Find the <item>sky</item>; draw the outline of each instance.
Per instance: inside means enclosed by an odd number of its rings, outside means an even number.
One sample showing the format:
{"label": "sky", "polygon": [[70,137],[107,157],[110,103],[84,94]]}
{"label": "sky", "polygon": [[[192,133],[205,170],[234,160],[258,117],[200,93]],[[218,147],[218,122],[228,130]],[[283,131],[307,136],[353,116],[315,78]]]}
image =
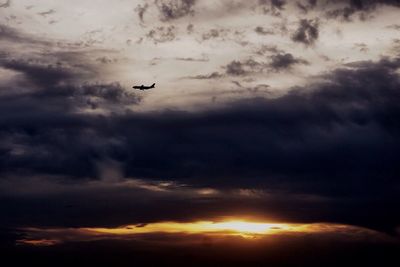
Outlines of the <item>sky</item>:
{"label": "sky", "polygon": [[[332,255],[342,255],[366,266],[382,265],[382,258],[389,259],[400,249],[400,190],[398,156],[400,145],[400,2],[396,0],[300,0],[296,1],[274,0],[125,0],[107,1],[0,0],[0,248],[15,259],[20,255],[45,255],[56,252],[54,259],[62,258],[73,250],[78,255],[89,255],[93,251],[119,251],[123,263],[132,262],[132,255],[137,255],[140,262],[149,260],[153,254],[175,265],[186,264],[185,260],[176,262],[181,249],[196,263],[245,263],[305,264],[334,263]],[[305,250],[307,246],[320,250],[321,262],[315,263]],[[226,251],[245,251],[243,258],[225,258]],[[153,85],[154,89],[143,91],[132,89],[136,85]],[[289,255],[281,263],[276,254]]]}

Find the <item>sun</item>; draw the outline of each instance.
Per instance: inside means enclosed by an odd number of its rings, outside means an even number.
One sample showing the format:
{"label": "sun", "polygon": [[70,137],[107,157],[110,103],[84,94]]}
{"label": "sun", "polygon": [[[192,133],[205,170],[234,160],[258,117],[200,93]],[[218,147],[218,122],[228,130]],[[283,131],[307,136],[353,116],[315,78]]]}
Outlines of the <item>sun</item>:
{"label": "sun", "polygon": [[229,221],[225,222],[218,222],[211,225],[211,228],[214,228],[215,230],[224,231],[230,231],[242,233],[260,234],[264,234],[268,233],[272,229],[277,229],[282,227],[281,225],[277,226],[278,224],[277,225],[268,223],[250,222],[242,221]]}

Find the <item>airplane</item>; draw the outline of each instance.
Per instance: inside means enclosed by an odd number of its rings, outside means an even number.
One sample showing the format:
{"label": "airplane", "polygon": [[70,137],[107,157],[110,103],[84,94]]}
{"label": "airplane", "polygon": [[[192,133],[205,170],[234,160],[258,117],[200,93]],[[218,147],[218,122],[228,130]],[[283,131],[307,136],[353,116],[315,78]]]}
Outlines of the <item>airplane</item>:
{"label": "airplane", "polygon": [[147,90],[155,88],[155,83],[154,83],[150,86],[143,86],[145,85],[137,86],[133,86],[132,88],[144,91],[145,90]]}

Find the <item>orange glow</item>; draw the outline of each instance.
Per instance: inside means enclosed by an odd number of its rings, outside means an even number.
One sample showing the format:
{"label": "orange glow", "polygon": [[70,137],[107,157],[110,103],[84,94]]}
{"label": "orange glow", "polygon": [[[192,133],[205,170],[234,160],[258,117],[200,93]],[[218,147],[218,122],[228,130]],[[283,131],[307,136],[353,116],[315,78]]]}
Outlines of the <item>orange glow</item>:
{"label": "orange glow", "polygon": [[236,235],[241,235],[245,236],[252,235],[265,235],[283,232],[302,232],[306,230],[302,225],[277,223],[251,222],[236,220],[217,222],[207,221],[203,221],[186,223],[172,222],[151,223],[146,225],[140,225],[138,226],[132,225],[116,228],[87,228],[81,229],[90,233],[97,234],[109,234],[122,235],[137,234],[154,233],[158,232],[163,233],[175,233],[198,234],[213,234]]}
{"label": "orange glow", "polygon": [[355,226],[338,224],[322,223],[303,224],[258,222],[236,219],[221,221],[174,222],[160,222],[144,224],[131,225],[114,228],[55,228],[51,229],[29,228],[20,229],[25,231],[27,235],[27,239],[18,240],[17,243],[21,245],[44,246],[51,246],[70,241],[87,241],[103,239],[129,239],[142,238],[141,235],[152,234],[166,234],[205,235],[216,238],[232,236],[238,236],[247,239],[261,239],[268,236],[273,237],[290,234],[292,236],[297,236],[313,234],[325,234],[334,233],[335,236],[340,236],[346,239],[368,237],[380,239],[387,237],[372,230]]}
{"label": "orange glow", "polygon": [[57,240],[41,239],[37,240],[33,240],[21,239],[22,240],[17,240],[17,244],[22,245],[39,246],[52,246],[57,244],[61,242]]}

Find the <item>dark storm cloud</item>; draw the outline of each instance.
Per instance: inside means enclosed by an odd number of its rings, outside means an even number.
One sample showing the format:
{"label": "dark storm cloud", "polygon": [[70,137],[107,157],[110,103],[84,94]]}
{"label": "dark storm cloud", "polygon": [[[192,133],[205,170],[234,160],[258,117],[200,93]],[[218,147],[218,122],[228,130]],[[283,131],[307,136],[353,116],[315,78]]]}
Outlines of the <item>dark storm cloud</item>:
{"label": "dark storm cloud", "polygon": [[[332,221],[358,224],[391,230],[400,220],[394,211],[399,203],[397,153],[400,147],[399,104],[400,99],[398,70],[400,59],[384,59],[378,62],[355,62],[322,77],[325,81],[294,89],[281,97],[239,100],[208,110],[193,112],[172,110],[142,113],[125,111],[125,107],[139,102],[140,98],[128,92],[119,84],[82,83],[85,77],[98,69],[87,64],[85,54],[73,52],[48,52],[37,59],[22,59],[5,54],[0,58],[1,67],[20,74],[22,85],[0,96],[0,163],[1,177],[15,175],[23,178],[46,175],[62,176],[69,183],[78,184],[89,179],[101,179],[104,162],[117,162],[119,176],[156,180],[173,180],[181,183],[224,190],[235,188],[267,188],[274,197],[255,201],[244,201],[240,198],[188,200],[187,195],[162,198],[162,212],[158,195],[139,202],[132,191],[84,188],[81,192],[70,191],[60,195],[23,197],[1,195],[1,222],[8,225],[92,225],[98,222],[111,225],[169,219],[199,219],[225,211],[232,214],[252,212],[295,221]],[[223,71],[197,78],[236,77],[240,79],[251,74],[260,74],[271,68],[283,69],[306,62],[269,45],[260,52],[270,57],[271,62],[265,63],[250,59],[233,61],[223,67]],[[24,35],[7,28],[6,40],[26,39]],[[92,115],[81,111],[90,109],[111,111],[109,115]],[[69,210],[59,203],[71,203],[77,206]],[[267,91],[268,85],[259,87],[242,86]],[[315,196],[312,201],[295,195]],[[110,200],[117,208],[107,206]]]}
{"label": "dark storm cloud", "polygon": [[[94,103],[100,99],[104,101],[112,103],[125,104],[136,104],[139,102],[139,98],[135,94],[127,92],[119,83],[87,83],[82,85],[74,85],[76,86],[69,85],[53,87],[38,91],[31,95],[33,97],[48,98],[49,101],[52,101],[49,98],[66,98],[73,103],[79,104],[84,103]],[[93,97],[97,98],[94,101],[89,99]]]}
{"label": "dark storm cloud", "polygon": [[327,17],[332,18],[338,18],[347,21],[352,21],[353,15],[357,14],[361,20],[365,20],[371,12],[372,12],[377,8],[381,6],[387,5],[396,7],[400,7],[400,2],[397,0],[343,0],[341,1],[327,1],[326,6],[333,4],[338,4],[338,3],[343,5],[343,7],[337,8],[326,12]]}
{"label": "dark storm cloud", "polygon": [[[0,24],[0,41],[4,40],[7,41],[20,43],[41,44],[48,44],[50,43],[44,40],[40,40],[29,35],[21,32],[9,26]],[[6,50],[5,48],[2,49]]]}
{"label": "dark storm cloud", "polygon": [[271,56],[271,60],[270,67],[275,71],[279,71],[283,70],[290,69],[295,65],[300,64],[305,65],[309,64],[309,62],[303,59],[299,58],[295,58],[292,54],[288,53],[284,53],[286,54],[278,54]]}
{"label": "dark storm cloud", "polygon": [[59,65],[46,64],[42,64],[39,62],[20,60],[12,60],[0,61],[0,66],[6,69],[13,70],[24,74],[35,84],[39,86],[50,86],[55,85],[62,80],[65,81],[75,76],[70,69],[64,68]]}
{"label": "dark storm cloud", "polygon": [[189,15],[194,14],[194,9],[193,9],[196,2],[196,0],[155,0],[156,5],[159,10],[162,22],[163,21],[168,21],[181,18],[182,17]]}
{"label": "dark storm cloud", "polygon": [[316,20],[311,20],[303,19],[299,21],[299,24],[297,29],[291,37],[294,42],[299,42],[304,44],[308,46],[313,45],[318,38],[319,36],[319,22]]}
{"label": "dark storm cloud", "polygon": [[[47,114],[41,113],[36,117],[33,109],[29,115],[32,119],[28,121],[19,117],[11,121],[8,114],[13,114],[11,108],[31,104],[28,99],[14,97],[13,103],[2,101],[2,129],[6,132],[10,130],[26,134],[26,142],[30,143],[31,138],[41,138],[35,144],[50,145],[49,161],[39,161],[30,167],[40,166],[41,171],[52,170],[59,174],[74,172],[74,168],[67,168],[57,160],[61,157],[79,165],[87,164],[86,175],[92,176],[90,163],[76,159],[87,156],[88,149],[95,149],[89,154],[112,158],[126,163],[126,171],[130,176],[159,177],[194,177],[203,178],[220,177],[215,183],[224,183],[224,177],[238,177],[228,183],[241,183],[240,177],[280,177],[290,179],[295,174],[298,181],[323,175],[330,169],[335,170],[335,174],[350,179],[354,177],[374,178],[380,171],[385,170],[387,183],[392,182],[392,176],[397,169],[393,164],[394,148],[398,146],[399,126],[394,118],[398,115],[398,75],[393,71],[400,65],[399,60],[383,60],[378,63],[362,62],[337,70],[325,78],[330,82],[316,85],[311,89],[298,89],[276,99],[256,99],[237,102],[227,107],[212,111],[195,113],[170,111],[142,114],[135,113],[111,117],[73,116],[65,113]],[[113,137],[124,142],[115,147],[84,140],[77,148],[83,152],[65,150],[61,156],[57,154],[61,146],[67,148],[71,138],[76,138],[75,144],[87,129],[103,142]],[[47,135],[58,130],[75,132],[74,136],[68,136],[59,143]],[[22,161],[7,155],[7,163],[2,166],[3,171],[12,171]],[[384,163],[374,157],[379,151],[387,156]],[[153,153],[159,146],[163,147],[163,153]],[[35,158],[25,158],[24,163],[34,162]],[[39,97],[36,109],[42,109]],[[233,69],[239,77],[244,72]],[[238,129],[246,129],[246,138],[242,138],[244,133]],[[321,180],[323,188],[330,182]],[[382,144],[385,135],[391,137]],[[53,118],[60,123],[51,125]],[[63,126],[62,121],[72,122]],[[260,145],[253,150],[253,143]],[[301,160],[293,160],[301,154]],[[372,153],[360,153],[368,150]]]}
{"label": "dark storm cloud", "polygon": [[[233,188],[267,188],[271,194],[277,193],[278,197],[251,202],[235,199],[223,201],[180,201],[186,198],[166,198],[160,203],[156,196],[154,201],[139,202],[127,193],[123,194],[118,190],[113,194],[100,190],[76,196],[73,189],[69,195],[54,195],[50,197],[23,199],[3,196],[2,204],[11,215],[11,207],[17,215],[4,218],[3,222],[23,224],[89,224],[95,221],[117,225],[132,222],[145,222],[151,220],[200,218],[223,211],[235,213],[259,212],[294,221],[304,220],[346,222],[384,229],[391,229],[400,222],[397,208],[399,203],[398,154],[400,147],[400,126],[397,119],[400,115],[400,79],[397,71],[400,67],[400,59],[383,59],[378,62],[355,62],[322,77],[325,81],[294,89],[281,97],[239,100],[214,109],[194,112],[169,110],[143,113],[127,112],[103,116],[75,113],[83,97],[94,96],[108,102],[130,99],[119,86],[92,86],[63,90],[53,82],[47,91],[0,97],[0,169],[3,177],[10,174],[30,177],[40,175],[59,175],[72,182],[99,178],[99,162],[116,161],[121,177],[139,177],[145,180],[173,180],[181,183],[226,190]],[[86,204],[80,204],[65,216],[65,209],[56,209],[60,203],[75,202],[84,198]],[[101,198],[105,195],[113,201],[114,209],[107,208]],[[317,196],[310,199],[293,198],[295,194]],[[243,72],[234,67],[235,75],[242,76]]]}

